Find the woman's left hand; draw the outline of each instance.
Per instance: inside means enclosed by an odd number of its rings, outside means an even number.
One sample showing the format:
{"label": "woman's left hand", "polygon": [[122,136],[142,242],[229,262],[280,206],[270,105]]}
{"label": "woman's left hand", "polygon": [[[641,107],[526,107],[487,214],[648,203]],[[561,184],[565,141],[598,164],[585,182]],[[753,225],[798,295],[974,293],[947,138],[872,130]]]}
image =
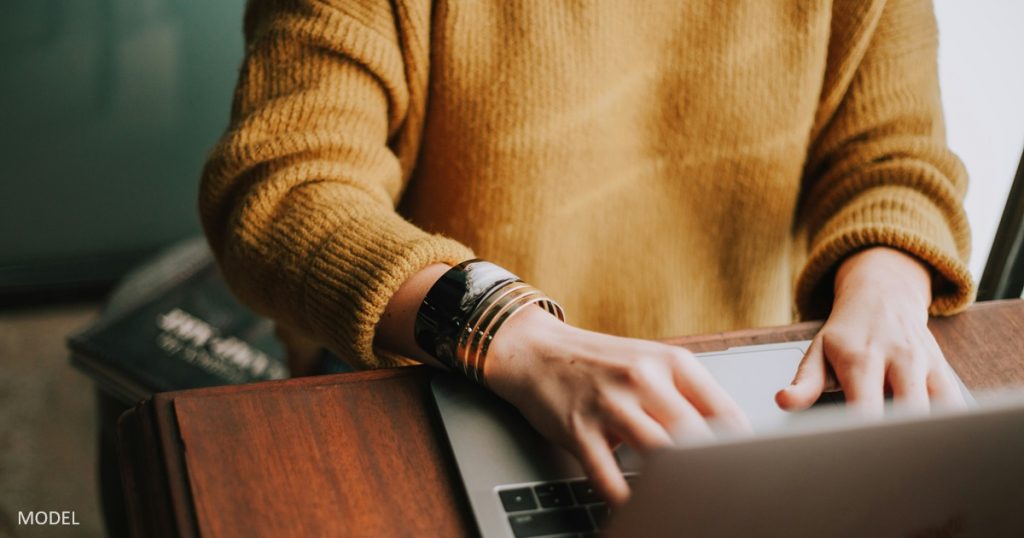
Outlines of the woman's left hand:
{"label": "woman's left hand", "polygon": [[896,404],[926,413],[933,404],[962,407],[964,401],[952,371],[927,326],[929,305],[931,300],[931,280],[928,270],[914,258],[897,250],[876,246],[851,256],[840,266],[835,279],[835,298],[831,314],[812,342],[791,385],[778,392],[775,400],[785,410],[800,410],[811,406],[824,391],[841,387],[845,394],[847,405],[855,407],[868,417],[880,417],[883,413],[885,393],[890,390]]}

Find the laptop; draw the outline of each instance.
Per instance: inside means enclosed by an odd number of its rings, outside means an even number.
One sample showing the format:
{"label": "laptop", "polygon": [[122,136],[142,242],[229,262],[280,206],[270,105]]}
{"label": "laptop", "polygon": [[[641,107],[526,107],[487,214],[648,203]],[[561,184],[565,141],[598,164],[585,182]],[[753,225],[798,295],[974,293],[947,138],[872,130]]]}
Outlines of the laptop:
{"label": "laptop", "polygon": [[646,461],[624,447],[615,452],[621,468],[634,491],[630,502],[614,515],[595,493],[572,455],[538,435],[515,408],[481,388],[453,375],[437,375],[431,387],[480,531],[484,537],[593,536],[608,530],[617,536],[804,535],[997,536],[1005,529],[1012,536],[1024,535],[1024,400],[978,407],[961,383],[962,390],[975,409],[967,413],[938,413],[926,418],[891,416],[882,422],[862,423],[843,413],[841,395],[827,394],[812,412],[786,413],[774,404],[775,391],[790,383],[809,341],[737,348],[697,356],[750,417],[756,435],[697,446],[681,446],[655,453]]}

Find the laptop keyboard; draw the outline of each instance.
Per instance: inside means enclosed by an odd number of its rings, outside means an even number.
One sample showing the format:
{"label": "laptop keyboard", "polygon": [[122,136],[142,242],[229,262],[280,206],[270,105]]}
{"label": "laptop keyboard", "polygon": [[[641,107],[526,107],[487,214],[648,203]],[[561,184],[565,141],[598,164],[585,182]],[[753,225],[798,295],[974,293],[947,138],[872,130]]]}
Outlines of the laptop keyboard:
{"label": "laptop keyboard", "polygon": [[[604,529],[610,510],[605,502],[600,498],[587,480],[579,479],[529,484],[504,486],[498,489],[498,496],[507,516],[515,538],[548,537],[587,537],[598,536],[599,531]],[[626,480],[631,480],[635,475],[629,474]]]}

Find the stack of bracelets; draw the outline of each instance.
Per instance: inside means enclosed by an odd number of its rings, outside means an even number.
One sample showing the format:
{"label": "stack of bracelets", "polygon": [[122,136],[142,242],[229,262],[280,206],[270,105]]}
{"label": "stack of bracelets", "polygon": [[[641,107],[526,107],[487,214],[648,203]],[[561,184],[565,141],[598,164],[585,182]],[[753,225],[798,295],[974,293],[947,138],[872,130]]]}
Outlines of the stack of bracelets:
{"label": "stack of bracelets", "polygon": [[563,310],[557,303],[513,274],[494,264],[473,258],[448,270],[429,291],[418,312],[415,324],[415,340],[422,349],[446,366],[481,384],[485,383],[483,372],[488,350],[495,334],[506,321],[529,305],[537,304],[560,320],[564,320]]}

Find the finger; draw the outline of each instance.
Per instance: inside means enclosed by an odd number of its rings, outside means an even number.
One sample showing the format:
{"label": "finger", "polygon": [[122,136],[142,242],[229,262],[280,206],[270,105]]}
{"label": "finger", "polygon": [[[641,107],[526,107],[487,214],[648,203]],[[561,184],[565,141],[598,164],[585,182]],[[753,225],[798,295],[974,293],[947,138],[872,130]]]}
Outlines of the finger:
{"label": "finger", "polygon": [[966,403],[962,393],[951,369],[943,358],[941,366],[934,369],[928,374],[926,382],[927,386],[927,391],[936,405],[946,408],[955,409],[966,409]]}
{"label": "finger", "polygon": [[894,403],[897,407],[915,413],[927,413],[929,409],[929,395],[927,385],[927,371],[922,368],[900,363],[894,363],[888,370],[888,381],[893,393]]}
{"label": "finger", "polygon": [[927,341],[930,354],[933,358],[932,364],[936,365],[928,374],[926,381],[927,389],[934,405],[955,409],[967,409],[966,401],[955,373],[947,361],[941,349],[932,336]]}
{"label": "finger", "polygon": [[860,414],[865,418],[882,418],[884,409],[884,380],[885,362],[882,357],[868,354],[858,357],[837,357],[832,360],[837,378],[845,394],[847,408]]}
{"label": "finger", "polygon": [[[678,364],[674,363],[671,367],[673,371],[670,375],[649,377],[642,391],[638,392],[643,409],[666,429],[673,440],[688,441],[713,437],[712,433],[705,419],[686,395],[682,394],[671,378],[675,377]],[[711,383],[715,383],[712,378]]]}
{"label": "finger", "polygon": [[613,435],[638,451],[645,453],[672,445],[672,440],[665,427],[638,406],[632,405],[617,405],[605,410],[607,427]]}
{"label": "finger", "polygon": [[817,401],[826,387],[827,377],[827,371],[821,338],[815,338],[811,343],[800,364],[790,385],[779,391],[776,395],[776,403],[783,409],[789,411],[795,411],[807,409]]}
{"label": "finger", "polygon": [[600,495],[610,503],[616,506],[622,505],[628,500],[630,492],[628,485],[619,468],[614,455],[603,434],[594,429],[580,436],[577,442],[575,453],[590,480]]}
{"label": "finger", "polygon": [[741,432],[751,432],[751,426],[747,417],[729,394],[723,389],[706,368],[689,355],[675,357],[673,368],[673,380],[675,391],[684,401],[682,406],[693,410],[706,420],[716,421],[729,430]]}
{"label": "finger", "polygon": [[693,406],[687,399],[676,390],[674,386],[668,385],[656,388],[653,397],[644,400],[644,410],[662,425],[669,434],[672,440],[682,442],[691,442],[713,438],[713,433],[706,420]]}

